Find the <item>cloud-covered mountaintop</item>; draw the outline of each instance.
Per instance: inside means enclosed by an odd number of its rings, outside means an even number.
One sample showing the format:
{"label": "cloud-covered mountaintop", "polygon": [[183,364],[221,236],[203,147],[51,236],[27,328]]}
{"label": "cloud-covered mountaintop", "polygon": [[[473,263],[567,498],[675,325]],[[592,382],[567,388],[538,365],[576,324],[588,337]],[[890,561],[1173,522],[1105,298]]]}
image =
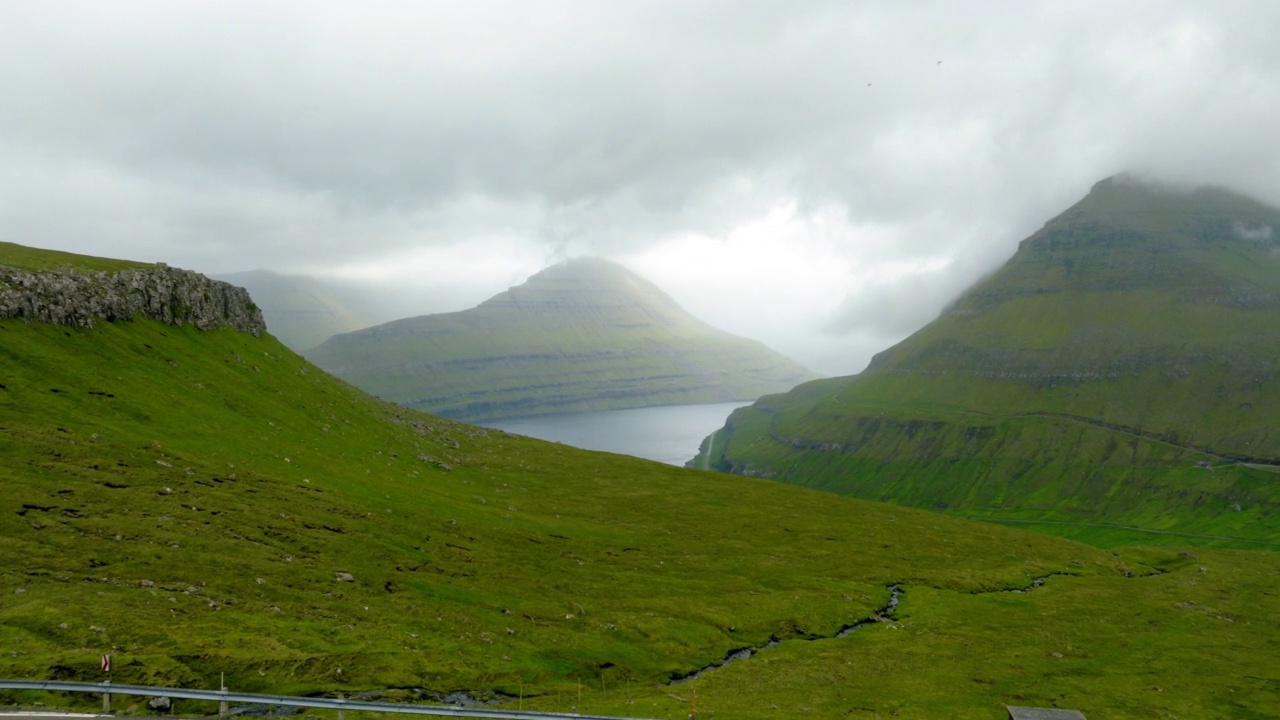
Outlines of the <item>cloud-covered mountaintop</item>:
{"label": "cloud-covered mountaintop", "polygon": [[[465,308],[556,260],[582,254],[609,256],[658,281],[695,314],[841,372],[931,317],[964,287],[1002,262],[1037,223],[1102,177],[1127,169],[1176,181],[1220,183],[1280,202],[1276,118],[1280,113],[1280,48],[1272,38],[1280,7],[1270,2],[836,2],[639,3],[562,0],[534,3],[165,3],[125,0],[112,3],[10,4],[0,10],[0,91],[9,99],[0,128],[0,237],[24,244],[149,260],[216,273],[258,268],[365,280],[404,297],[405,315]],[[758,290],[734,309],[718,298],[745,281]]]}

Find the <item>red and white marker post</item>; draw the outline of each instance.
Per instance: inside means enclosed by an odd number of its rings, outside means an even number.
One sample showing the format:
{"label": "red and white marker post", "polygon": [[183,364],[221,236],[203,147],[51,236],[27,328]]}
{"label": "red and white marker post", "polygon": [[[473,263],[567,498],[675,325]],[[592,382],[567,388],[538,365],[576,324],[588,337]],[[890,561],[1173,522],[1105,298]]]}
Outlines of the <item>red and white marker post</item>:
{"label": "red and white marker post", "polygon": [[[101,671],[107,674],[107,678],[105,684],[109,685],[111,682],[111,656],[109,653],[101,655]],[[110,714],[110,698],[111,696],[109,692],[103,692],[103,714]]]}

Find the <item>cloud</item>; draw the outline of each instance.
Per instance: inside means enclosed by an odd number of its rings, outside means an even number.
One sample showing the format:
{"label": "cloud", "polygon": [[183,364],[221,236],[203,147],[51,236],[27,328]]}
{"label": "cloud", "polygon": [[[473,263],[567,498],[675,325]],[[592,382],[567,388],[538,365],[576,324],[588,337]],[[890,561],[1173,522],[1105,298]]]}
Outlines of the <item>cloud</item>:
{"label": "cloud", "polygon": [[[0,6],[0,92],[9,100],[0,118],[0,235],[11,241],[225,272],[255,267],[325,273],[380,266],[400,280],[453,288],[465,276],[472,295],[490,294],[556,258],[588,254],[640,261],[650,278],[702,309],[738,292],[745,276],[769,299],[749,323],[706,310],[757,337],[803,338],[825,348],[836,334],[855,344],[908,331],[1013,252],[1016,242],[1107,176],[1126,169],[1180,182],[1224,184],[1280,204],[1279,47],[1270,36],[1280,21],[1280,5],[1270,2],[863,2],[614,2],[559,0],[532,3],[144,2],[83,1]],[[693,286],[680,262],[705,261],[709,247],[737,254]],[[473,272],[497,243],[509,249],[493,272]],[[439,260],[435,279],[423,277],[414,257]]]}
{"label": "cloud", "polygon": [[1255,227],[1243,223],[1237,222],[1233,224],[1233,232],[1242,239],[1247,241],[1261,243],[1266,243],[1272,238],[1273,232],[1272,226],[1268,225],[1263,225]]}

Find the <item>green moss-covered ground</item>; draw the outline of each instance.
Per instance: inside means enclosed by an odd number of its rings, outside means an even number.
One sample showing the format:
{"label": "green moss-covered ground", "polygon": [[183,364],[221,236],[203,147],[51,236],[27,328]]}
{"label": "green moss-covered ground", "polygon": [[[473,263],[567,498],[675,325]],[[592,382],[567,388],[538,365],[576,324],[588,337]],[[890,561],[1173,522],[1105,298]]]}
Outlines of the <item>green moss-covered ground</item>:
{"label": "green moss-covered ground", "polygon": [[[76,329],[6,320],[0,332],[0,676],[99,681],[99,655],[114,654],[114,682],[216,688],[277,693],[388,693],[391,698],[460,690],[518,707],[660,718],[717,717],[1001,718],[1004,704],[1076,706],[1092,718],[1259,718],[1280,715],[1280,679],[1274,660],[1280,555],[1266,550],[1209,549],[1204,538],[1185,537],[1184,547],[1106,549],[1010,527],[838,496],[768,481],[695,471],[521,438],[424,415],[370,397],[320,371],[267,336],[169,326],[141,320]],[[735,650],[773,643],[754,656],[673,686],[671,680],[717,662]],[[93,705],[98,699],[9,692],[0,702]],[[840,629],[884,611],[893,586],[903,594],[895,611],[838,639]],[[117,701],[124,712],[146,712],[142,703]]]}
{"label": "green moss-covered ground", "polygon": [[[95,680],[100,652],[116,654],[115,681],[212,687],[223,671],[234,688],[276,692],[352,691],[399,686],[523,695],[523,707],[681,717],[695,689],[702,712],[724,717],[776,717],[775,706],[832,718],[850,711],[928,718],[945,706],[955,717],[988,717],[999,703],[1060,701],[1086,708],[1118,707],[1139,718],[1180,703],[1216,718],[1275,712],[1274,673],[1268,666],[1277,555],[1265,552],[1110,552],[1052,537],[758,481],[693,471],[513,437],[424,416],[372,399],[322,374],[269,338],[134,322],[78,329],[0,322],[0,488],[7,511],[0,517],[3,593],[0,597],[0,675]],[[774,637],[787,642],[691,683],[668,687],[666,681]],[[894,621],[860,628],[847,638],[819,640],[884,606],[892,583],[905,591]],[[1024,594],[1002,593],[1046,576],[1046,585]],[[1214,708],[1234,691],[1239,698],[1229,713]]]}

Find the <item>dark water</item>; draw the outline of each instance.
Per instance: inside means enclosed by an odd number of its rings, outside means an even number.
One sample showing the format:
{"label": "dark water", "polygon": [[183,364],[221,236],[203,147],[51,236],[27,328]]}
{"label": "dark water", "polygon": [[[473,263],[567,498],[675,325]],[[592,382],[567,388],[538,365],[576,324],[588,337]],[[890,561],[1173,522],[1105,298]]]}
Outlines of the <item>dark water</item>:
{"label": "dark water", "polygon": [[576,413],[484,423],[489,427],[582,448],[630,455],[675,465],[683,465],[697,454],[700,443],[705,437],[721,427],[732,410],[751,403],[736,402],[715,404],[667,406],[620,410]]}

